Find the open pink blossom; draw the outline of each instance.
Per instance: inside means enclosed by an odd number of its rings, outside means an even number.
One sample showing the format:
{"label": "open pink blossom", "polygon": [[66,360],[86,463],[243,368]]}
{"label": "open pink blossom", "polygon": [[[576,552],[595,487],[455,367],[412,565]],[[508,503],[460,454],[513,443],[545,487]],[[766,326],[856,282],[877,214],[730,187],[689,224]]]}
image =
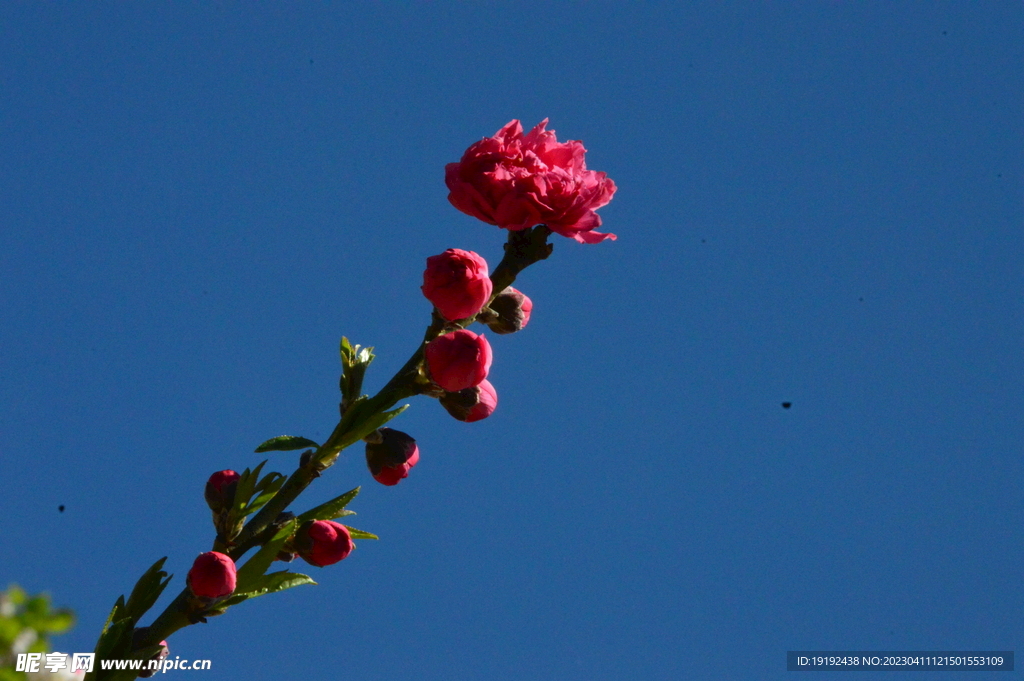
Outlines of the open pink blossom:
{"label": "open pink blossom", "polygon": [[459,162],[446,165],[446,183],[450,191],[448,199],[460,211],[494,225],[514,231],[526,229],[543,223],[552,231],[584,243],[596,243],[617,236],[593,231],[602,224],[595,210],[610,202],[617,187],[604,172],[587,170],[584,159],[586,150],[580,141],[558,142],[554,132],[546,130],[547,118],[524,136],[520,120],[512,120],[492,137],[482,139],[468,148]]}

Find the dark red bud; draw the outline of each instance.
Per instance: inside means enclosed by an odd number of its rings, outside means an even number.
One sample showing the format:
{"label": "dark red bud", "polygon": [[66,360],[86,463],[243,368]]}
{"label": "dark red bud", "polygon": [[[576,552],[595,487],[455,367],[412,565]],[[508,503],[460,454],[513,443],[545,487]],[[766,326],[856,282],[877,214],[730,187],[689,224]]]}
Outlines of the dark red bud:
{"label": "dark red bud", "polygon": [[488,306],[496,315],[487,322],[487,326],[497,334],[509,334],[520,330],[526,327],[529,321],[533,305],[529,297],[512,287],[508,287],[498,294]]}
{"label": "dark red bud", "polygon": [[304,523],[297,533],[292,544],[299,554],[307,563],[319,567],[324,567],[339,562],[348,556],[355,547],[348,530],[345,526],[333,521],[318,520]]}
{"label": "dark red bud", "polygon": [[406,433],[388,428],[382,428],[378,431],[380,438],[380,442],[366,442],[366,456],[368,468],[375,479],[382,484],[390,486],[397,484],[400,480],[408,476],[409,471],[419,460],[419,451],[415,440]]}
{"label": "dark red bud", "polygon": [[496,408],[498,399],[495,389],[490,382],[485,379],[477,386],[456,392],[447,392],[439,398],[441,405],[456,419],[466,422],[473,422],[481,420],[491,415]]}
{"label": "dark red bud", "polygon": [[231,469],[213,473],[206,484],[204,495],[207,503],[215,514],[230,507],[234,500],[235,493],[240,475]]}

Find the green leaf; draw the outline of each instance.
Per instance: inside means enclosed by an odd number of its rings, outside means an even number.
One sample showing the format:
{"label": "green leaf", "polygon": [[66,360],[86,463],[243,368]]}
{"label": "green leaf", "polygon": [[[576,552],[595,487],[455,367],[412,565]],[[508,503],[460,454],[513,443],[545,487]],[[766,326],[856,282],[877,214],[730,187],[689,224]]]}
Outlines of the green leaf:
{"label": "green leaf", "polygon": [[307,447],[319,448],[319,445],[315,442],[303,437],[298,436],[282,435],[268,440],[257,447],[255,453],[261,453],[269,451],[288,451],[300,449]]}
{"label": "green leaf", "polygon": [[341,446],[348,446],[362,439],[372,432],[383,426],[407,409],[410,406],[407,404],[394,410],[386,412],[380,412],[362,420],[358,427],[345,436]]}
{"label": "green leaf", "polygon": [[286,477],[282,474],[277,472],[270,472],[265,476],[256,484],[255,489],[256,492],[261,492],[271,488],[275,483],[278,489],[283,483]]}
{"label": "green leaf", "polygon": [[127,616],[136,622],[153,606],[169,582],[171,578],[162,568],[166,558],[165,556],[152,565],[142,576],[138,581],[132,591],[125,608]]}
{"label": "green leaf", "polygon": [[95,650],[96,658],[96,668],[99,669],[101,659],[118,659],[127,657],[131,647],[131,639],[133,628],[130,618],[123,618],[112,623],[100,637]]}
{"label": "green leaf", "polygon": [[290,572],[286,570],[267,574],[262,576],[255,586],[244,594],[248,598],[252,598],[270,593],[274,593],[305,584],[316,584],[316,582],[308,576],[303,574]]}
{"label": "green leaf", "polygon": [[347,525],[345,526],[349,531],[351,538],[356,539],[370,539],[377,540],[380,538],[378,536],[371,533],[360,530]]}
{"label": "green leaf", "polygon": [[256,483],[258,481],[260,472],[268,460],[264,460],[253,470],[246,468],[241,475],[237,483],[235,495],[233,504],[235,509],[240,513],[248,503],[254,492]]}
{"label": "green leaf", "polygon": [[243,515],[249,515],[260,509],[274,497],[283,485],[286,479],[284,475],[275,472],[271,472],[266,476],[256,485],[255,491],[262,492],[242,511]]}
{"label": "green leaf", "polygon": [[280,551],[285,542],[294,532],[296,525],[296,518],[287,523],[255,554],[238,570],[236,577],[236,593],[240,594],[250,592],[257,588],[261,579]]}
{"label": "green leaf", "polygon": [[124,610],[125,604],[123,595],[121,595],[116,602],[103,627],[102,631],[105,633],[114,621],[122,619],[124,615]]}
{"label": "green leaf", "polygon": [[311,520],[330,520],[345,515],[349,515],[353,513],[344,510],[347,505],[359,494],[361,488],[357,487],[340,496],[316,507],[300,515],[296,520],[299,525]]}

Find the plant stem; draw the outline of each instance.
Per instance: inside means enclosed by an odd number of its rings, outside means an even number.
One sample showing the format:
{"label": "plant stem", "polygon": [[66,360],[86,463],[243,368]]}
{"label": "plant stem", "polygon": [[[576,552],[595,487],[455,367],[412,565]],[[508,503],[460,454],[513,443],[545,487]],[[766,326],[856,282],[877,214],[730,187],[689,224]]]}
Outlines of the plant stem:
{"label": "plant stem", "polygon": [[[424,349],[429,342],[446,331],[469,326],[476,317],[450,322],[443,319],[435,310],[420,345],[405,364],[374,397],[352,404],[327,440],[295,470],[273,498],[248,522],[235,540],[228,554],[235,562],[257,543],[257,539],[320,474],[342,450],[356,442],[361,428],[367,420],[387,410],[400,400],[420,393],[429,383],[420,373]],[[521,271],[530,265],[548,257],[554,248],[545,241],[551,232],[546,226],[540,225],[530,229],[510,231],[503,258],[491,275],[493,293],[487,304],[514,282]],[[189,592],[187,586],[166,608],[133,646],[134,650],[157,644],[178,630],[192,623],[188,613]]]}

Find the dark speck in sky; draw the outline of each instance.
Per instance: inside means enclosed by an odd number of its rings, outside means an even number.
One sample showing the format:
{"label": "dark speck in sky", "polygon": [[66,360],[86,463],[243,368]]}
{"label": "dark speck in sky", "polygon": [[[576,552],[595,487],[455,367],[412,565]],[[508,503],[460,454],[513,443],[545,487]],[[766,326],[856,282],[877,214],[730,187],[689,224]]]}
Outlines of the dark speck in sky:
{"label": "dark speck in sky", "polygon": [[789,409],[792,405],[792,403],[790,402],[782,402],[782,407],[785,409]]}
{"label": "dark speck in sky", "polygon": [[58,509],[60,513],[63,513],[65,509],[65,506],[63,505],[59,505]]}

